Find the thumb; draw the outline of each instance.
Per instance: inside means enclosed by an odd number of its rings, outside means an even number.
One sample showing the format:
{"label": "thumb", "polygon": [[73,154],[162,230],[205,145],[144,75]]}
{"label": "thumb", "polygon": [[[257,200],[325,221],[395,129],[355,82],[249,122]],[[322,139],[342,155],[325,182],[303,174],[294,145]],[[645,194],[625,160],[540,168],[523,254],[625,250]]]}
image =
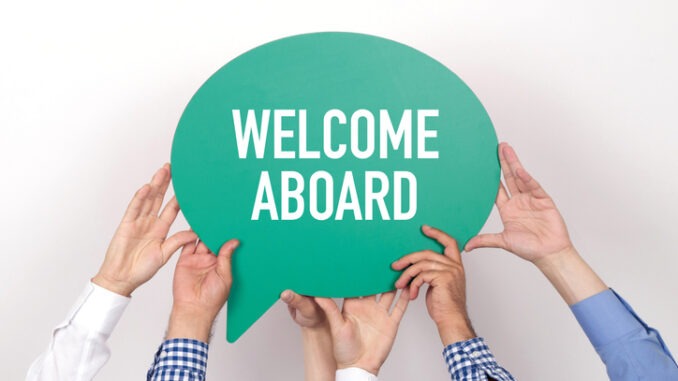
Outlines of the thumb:
{"label": "thumb", "polygon": [[331,298],[327,298],[315,297],[315,301],[324,312],[326,315],[331,328],[334,330],[339,328],[344,322],[342,315],[336,303]]}
{"label": "thumb", "polygon": [[481,234],[476,236],[469,240],[465,247],[465,251],[469,252],[477,248],[499,248],[506,249],[506,242],[501,234],[491,233],[493,234]]}
{"label": "thumb", "polygon": [[232,260],[232,256],[235,250],[239,245],[240,242],[236,239],[232,239],[223,244],[219,251],[217,259],[217,267],[220,274],[224,274],[231,277]]}
{"label": "thumb", "polygon": [[298,310],[302,315],[307,316],[313,315],[315,311],[314,301],[309,297],[303,296],[298,294],[293,291],[289,290],[285,290],[281,295],[282,301],[286,303],[289,307]]}

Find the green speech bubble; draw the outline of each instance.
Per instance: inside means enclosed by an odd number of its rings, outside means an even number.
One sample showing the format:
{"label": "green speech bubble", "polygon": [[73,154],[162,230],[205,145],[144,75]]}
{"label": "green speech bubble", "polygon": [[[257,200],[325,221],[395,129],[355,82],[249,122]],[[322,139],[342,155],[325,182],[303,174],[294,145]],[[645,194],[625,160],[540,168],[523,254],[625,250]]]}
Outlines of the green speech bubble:
{"label": "green speech bubble", "polygon": [[290,288],[302,294],[330,297],[356,297],[393,290],[398,274],[389,265],[404,254],[437,246],[419,232],[422,223],[437,226],[452,234],[462,245],[480,230],[491,210],[498,187],[500,171],[496,154],[497,140],[490,118],[476,96],[457,76],[439,62],[406,45],[378,37],[351,33],[314,33],[280,39],[248,51],[222,67],[201,86],[184,111],[175,134],[171,157],[175,192],[187,221],[215,254],[228,238],[237,237],[242,242],[233,260],[234,281],[228,304],[227,339],[233,343],[277,300],[281,291]]}

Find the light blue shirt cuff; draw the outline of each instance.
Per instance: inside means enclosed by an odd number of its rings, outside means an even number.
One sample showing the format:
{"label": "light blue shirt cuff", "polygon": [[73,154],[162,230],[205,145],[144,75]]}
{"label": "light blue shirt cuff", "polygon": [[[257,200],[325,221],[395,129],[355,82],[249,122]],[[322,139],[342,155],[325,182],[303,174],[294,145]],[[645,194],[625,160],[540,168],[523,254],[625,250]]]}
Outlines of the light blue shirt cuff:
{"label": "light blue shirt cuff", "polygon": [[595,348],[598,349],[626,335],[635,330],[644,328],[642,324],[626,306],[620,298],[610,289],[602,292],[581,301],[571,306],[571,309],[580,325]]}

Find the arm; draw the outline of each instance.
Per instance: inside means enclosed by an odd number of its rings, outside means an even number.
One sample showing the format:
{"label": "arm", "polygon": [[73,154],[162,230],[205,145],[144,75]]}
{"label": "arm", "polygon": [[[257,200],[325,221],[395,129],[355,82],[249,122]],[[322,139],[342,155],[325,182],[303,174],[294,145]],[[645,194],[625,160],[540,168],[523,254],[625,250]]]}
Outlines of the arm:
{"label": "arm", "polygon": [[536,265],[550,281],[566,302],[570,305],[606,290],[607,286],[603,282],[578,254],[571,241],[564,221],[552,199],[534,179],[526,172],[512,148],[504,143],[499,146],[499,155],[507,190],[501,183],[496,202],[505,230],[497,234],[481,234],[471,239],[465,247],[468,252],[480,247],[489,247],[502,248]]}
{"label": "arm", "polygon": [[167,380],[182,381],[205,380],[209,339],[213,322],[228,298],[232,282],[231,265],[232,254],[240,242],[231,239],[222,246],[217,257],[203,244],[191,243],[185,246],[176,265],[173,284],[173,306],[166,338],[156,353],[154,362],[147,374],[147,380],[160,381]]}
{"label": "arm", "polygon": [[391,307],[394,303],[396,291],[381,294],[378,300],[376,295],[359,298],[345,298],[341,311],[333,299],[323,298],[315,298],[327,317],[332,337],[334,358],[337,366],[336,381],[376,381],[376,377],[392,348],[398,328],[409,302],[408,293],[403,291],[390,312]]}
{"label": "arm", "polygon": [[465,272],[456,240],[439,230],[425,225],[422,229],[425,235],[438,241],[444,248],[444,255],[428,250],[410,254],[393,263],[392,267],[396,270],[404,270],[395,285],[406,292],[405,288],[409,285],[410,298],[415,299],[424,283],[429,285],[426,295],[426,303],[429,314],[436,325],[444,348],[443,354],[452,380],[489,380],[512,381],[513,379],[509,372],[499,366],[482,338],[477,337],[472,327],[466,308]]}
{"label": "arm", "polygon": [[482,234],[470,240],[466,247],[467,251],[482,247],[502,248],[534,264],[547,278],[570,307],[606,366],[608,374],[612,380],[651,379],[663,379],[678,378],[678,368],[658,332],[645,324],[622,299],[612,292],[576,251],[571,241],[564,221],[553,201],[536,180],[531,177],[523,167],[513,149],[506,143],[499,145],[499,155],[507,190],[502,183],[496,202],[504,227],[504,232],[493,234]]}
{"label": "arm", "polygon": [[175,199],[170,200],[161,212],[161,206],[170,181],[169,165],[165,165],[157,171],[150,182],[139,189],[131,201],[109,246],[103,263],[98,272],[88,284],[64,322],[53,331],[52,338],[47,350],[34,361],[27,374],[27,381],[46,380],[92,380],[111,355],[106,342],[129,302],[132,292],[151,278],[167,261],[176,250],[196,237],[192,231],[182,231],[167,238],[168,232],[178,213],[179,209]]}
{"label": "arm", "polygon": [[308,381],[331,381],[335,380],[336,365],[333,354],[332,340],[329,323],[324,313],[320,307],[312,297],[304,296],[299,295],[290,290],[286,290],[281,294],[281,298],[288,306],[289,311],[292,318],[301,328],[304,354],[305,379]]}

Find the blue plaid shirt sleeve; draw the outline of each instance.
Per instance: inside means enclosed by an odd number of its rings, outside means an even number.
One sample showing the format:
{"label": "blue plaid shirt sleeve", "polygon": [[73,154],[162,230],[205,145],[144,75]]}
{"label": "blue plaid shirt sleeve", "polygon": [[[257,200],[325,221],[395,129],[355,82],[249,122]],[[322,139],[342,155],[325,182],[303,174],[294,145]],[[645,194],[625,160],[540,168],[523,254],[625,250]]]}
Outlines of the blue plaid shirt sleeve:
{"label": "blue plaid shirt sleeve", "polygon": [[162,343],[155,356],[154,361],[147,374],[147,381],[205,381],[208,352],[208,344],[197,340],[178,338],[167,340]]}
{"label": "blue plaid shirt sleeve", "polygon": [[508,371],[497,364],[496,360],[481,337],[477,337],[469,340],[455,343],[447,346],[443,352],[444,357],[448,366],[448,370],[453,381],[485,381],[489,380],[506,381],[516,381]]}

